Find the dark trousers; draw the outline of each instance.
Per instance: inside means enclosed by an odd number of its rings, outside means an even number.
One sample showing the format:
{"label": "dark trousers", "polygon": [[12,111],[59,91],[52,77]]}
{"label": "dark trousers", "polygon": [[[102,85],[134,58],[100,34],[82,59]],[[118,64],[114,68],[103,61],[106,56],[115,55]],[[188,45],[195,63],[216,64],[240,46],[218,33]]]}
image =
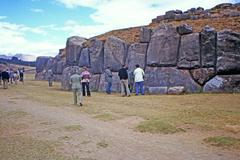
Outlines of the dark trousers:
{"label": "dark trousers", "polygon": [[87,92],[87,96],[91,96],[89,86],[89,82],[82,82],[82,88],[83,96],[85,96],[86,94],[85,87],[87,91]]}

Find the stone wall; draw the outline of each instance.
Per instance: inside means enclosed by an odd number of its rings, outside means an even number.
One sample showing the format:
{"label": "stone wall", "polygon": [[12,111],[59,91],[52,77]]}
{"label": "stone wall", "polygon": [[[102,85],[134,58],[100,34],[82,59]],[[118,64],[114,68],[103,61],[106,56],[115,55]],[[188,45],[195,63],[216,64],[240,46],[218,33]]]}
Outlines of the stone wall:
{"label": "stone wall", "polygon": [[[143,27],[140,33],[140,41],[137,43],[129,44],[119,38],[111,36],[104,42],[94,39],[87,40],[83,38],[74,36],[69,38],[66,47],[66,59],[65,61],[57,56],[54,58],[48,58],[47,62],[41,57],[37,59],[37,70],[36,79],[44,79],[44,72],[48,69],[52,69],[59,79],[61,75],[62,88],[66,90],[70,89],[68,82],[69,77],[75,72],[80,73],[83,66],[87,66],[92,74],[92,78],[90,86],[93,91],[104,91],[104,69],[109,65],[113,72],[113,91],[119,91],[120,89],[118,76],[117,72],[123,64],[129,65],[129,71],[133,71],[136,64],[140,64],[140,67],[145,70],[145,90],[151,94],[173,94],[203,92],[240,92],[240,33],[235,32],[228,30],[217,32],[209,26],[205,26],[200,33],[192,33],[192,27],[186,24],[176,27],[164,24],[153,30]],[[170,18],[172,13],[167,13]]]}

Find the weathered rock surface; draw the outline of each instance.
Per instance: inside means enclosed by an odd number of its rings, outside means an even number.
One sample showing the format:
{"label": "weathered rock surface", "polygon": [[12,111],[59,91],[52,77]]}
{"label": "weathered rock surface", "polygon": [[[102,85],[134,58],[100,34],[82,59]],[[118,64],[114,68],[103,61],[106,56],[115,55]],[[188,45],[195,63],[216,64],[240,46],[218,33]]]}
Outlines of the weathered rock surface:
{"label": "weathered rock surface", "polygon": [[89,68],[90,66],[90,59],[89,52],[88,48],[83,48],[81,51],[80,57],[79,60],[78,66],[82,67],[85,66]]}
{"label": "weathered rock surface", "polygon": [[89,86],[90,84],[90,90],[93,91],[98,91],[100,80],[100,76],[102,75],[99,74],[95,74],[97,75],[92,75],[90,81]]}
{"label": "weathered rock surface", "polygon": [[172,94],[176,95],[183,94],[185,93],[185,89],[184,86],[177,86],[173,87],[169,87],[168,90],[168,94]]}
{"label": "weathered rock surface", "polygon": [[151,36],[151,29],[149,29],[146,27],[141,27],[140,32],[140,42],[142,43],[146,43],[150,42]]}
{"label": "weathered rock surface", "polygon": [[37,73],[42,72],[45,68],[49,59],[50,59],[50,57],[40,56],[41,57],[37,57],[36,62],[36,71]]}
{"label": "weathered rock surface", "polygon": [[104,68],[107,68],[107,66],[110,66],[113,71],[119,71],[117,70],[121,69],[122,65],[125,64],[127,53],[128,47],[126,43],[122,40],[116,37],[110,36],[112,37],[108,37],[108,38],[104,45]]}
{"label": "weathered rock surface", "polygon": [[218,75],[206,83],[203,89],[204,92],[240,92],[240,75]]}
{"label": "weathered rock surface", "polygon": [[[113,74],[112,89],[113,92],[119,92],[120,90],[120,80],[118,76],[118,72],[114,72],[111,74]],[[105,79],[105,75],[103,74],[101,74],[100,80],[99,87],[98,91],[103,92],[105,92],[106,91],[105,86],[106,86]]]}
{"label": "weathered rock surface", "polygon": [[[90,41],[90,45],[88,51],[89,49],[90,60],[91,72],[95,74],[99,74],[103,72],[104,68],[104,54],[103,43],[101,41],[94,39]],[[111,54],[110,52],[109,54]],[[111,57],[110,55],[109,57]]]}
{"label": "weathered rock surface", "polygon": [[74,37],[71,37],[67,39],[66,48],[66,64],[69,65],[78,65],[81,49],[83,48],[83,43],[86,42],[86,39],[81,37],[76,36],[72,36]]}
{"label": "weathered rock surface", "polygon": [[178,68],[189,69],[193,68],[197,68],[200,67],[200,46],[199,37],[199,33],[192,33],[194,34],[185,35],[181,37],[181,43],[179,51],[179,53]]}
{"label": "weathered rock surface", "polygon": [[148,44],[146,43],[135,43],[131,45],[130,46],[128,50],[128,55],[127,60],[128,68],[130,72],[134,70],[135,69],[135,65],[138,64],[139,64],[141,68],[145,68],[146,57]]}
{"label": "weathered rock surface", "polygon": [[196,69],[190,70],[190,74],[191,73],[193,78],[196,82],[202,86],[208,81],[216,75],[215,70],[214,68],[198,68],[200,69]]}
{"label": "weathered rock surface", "polygon": [[158,28],[158,29],[154,31],[150,41],[147,53],[147,65],[152,66],[175,66],[177,62],[178,47],[180,38],[179,34],[176,32],[176,28],[175,28],[170,25],[163,25]]}
{"label": "weathered rock surface", "polygon": [[174,67],[147,67],[145,72],[146,76],[145,85],[151,87],[169,87],[184,86],[185,90],[188,92],[199,92],[201,89],[201,87],[196,83],[194,81],[191,77],[189,71],[185,70],[180,70]]}
{"label": "weathered rock surface", "polygon": [[177,32],[181,35],[191,34],[193,32],[192,27],[187,24],[184,24],[177,27]]}
{"label": "weathered rock surface", "polygon": [[147,87],[147,89],[150,95],[151,94],[167,94],[168,90],[168,87]]}
{"label": "weathered rock surface", "polygon": [[200,34],[201,52],[201,60],[202,62],[201,66],[204,67],[211,67],[215,66],[217,57],[216,52],[216,38],[217,34],[214,28],[208,27],[210,26],[205,26],[201,32]]}
{"label": "weathered rock surface", "polygon": [[77,66],[69,66],[71,67],[66,67],[63,71],[62,75],[61,84],[63,90],[71,90],[71,86],[69,82],[70,80],[70,76],[76,73],[79,74],[81,74],[81,68]]}
{"label": "weathered rock surface", "polygon": [[240,33],[233,32],[231,31],[226,30],[218,33],[217,50],[217,56],[218,54],[217,63],[217,70],[218,74],[240,74]]}

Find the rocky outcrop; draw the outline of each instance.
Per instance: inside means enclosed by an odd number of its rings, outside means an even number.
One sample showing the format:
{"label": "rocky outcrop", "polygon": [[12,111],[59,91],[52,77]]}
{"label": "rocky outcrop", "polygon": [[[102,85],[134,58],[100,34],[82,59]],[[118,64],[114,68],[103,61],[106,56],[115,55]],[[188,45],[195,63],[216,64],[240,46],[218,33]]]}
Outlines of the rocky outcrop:
{"label": "rocky outcrop", "polygon": [[72,36],[74,37],[71,37],[67,39],[66,48],[66,64],[70,66],[73,65],[78,65],[80,55],[81,51],[81,50],[83,47],[83,43],[86,42],[86,39],[81,37],[76,36]]}
{"label": "rocky outcrop", "polygon": [[217,50],[217,56],[218,54],[217,63],[217,70],[218,74],[239,74],[240,72],[240,33],[233,32],[228,30],[226,30],[218,33]]}
{"label": "rocky outcrop", "polygon": [[147,53],[147,65],[152,66],[172,66],[176,65],[177,61],[178,48],[179,44],[180,38],[179,34],[176,32],[176,28],[175,28],[170,25],[163,25],[158,28],[158,29],[154,31],[150,41]]}
{"label": "rocky outcrop", "polygon": [[70,80],[70,76],[76,73],[79,74],[81,74],[81,68],[77,66],[72,66],[68,67],[64,69],[62,74],[61,85],[63,90],[71,90]]}
{"label": "rocky outcrop", "polygon": [[84,66],[89,68],[90,66],[90,60],[89,49],[87,48],[85,48],[81,50],[81,52],[79,60],[78,66],[83,67]]}
{"label": "rocky outcrop", "polygon": [[149,43],[151,38],[151,29],[149,29],[146,27],[141,27],[140,32],[140,43]]}
{"label": "rocky outcrop", "polygon": [[193,78],[198,84],[202,86],[208,81],[216,75],[216,73],[214,68],[198,68],[200,69],[196,69],[190,70],[190,72]]}
{"label": "rocky outcrop", "polygon": [[107,68],[107,66],[110,66],[113,71],[117,71],[121,68],[123,64],[125,64],[127,53],[128,46],[127,45],[124,41],[118,38],[112,36],[108,38],[104,45],[104,68]]}
{"label": "rocky outcrop", "polygon": [[191,34],[193,31],[192,27],[187,24],[184,24],[177,27],[177,32],[181,35]]}

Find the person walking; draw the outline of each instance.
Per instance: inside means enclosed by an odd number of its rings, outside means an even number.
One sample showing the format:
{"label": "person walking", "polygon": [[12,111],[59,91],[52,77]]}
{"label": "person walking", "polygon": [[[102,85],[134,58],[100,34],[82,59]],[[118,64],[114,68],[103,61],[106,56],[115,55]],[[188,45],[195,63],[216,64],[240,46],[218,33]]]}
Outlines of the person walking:
{"label": "person walking", "polygon": [[144,83],[143,85],[144,79],[144,74],[145,74],[143,70],[143,69],[140,68],[139,63],[138,65],[137,63],[136,68],[133,73],[134,74],[135,88],[135,95],[138,95],[139,93],[139,89],[140,87],[141,94],[144,95],[144,85],[143,87]]}
{"label": "person walking", "polygon": [[106,92],[107,94],[111,94],[112,88],[111,90],[112,84],[112,73],[109,66],[108,66],[105,71],[105,82],[107,83],[106,86]]}
{"label": "person walking", "polygon": [[[118,75],[120,79],[121,90],[121,94],[123,97],[127,95],[129,98],[130,94],[130,91],[128,85],[128,77],[127,66],[125,65],[124,64],[120,70],[119,69]],[[125,92],[126,90],[126,94]]]}
{"label": "person walking", "polygon": [[19,67],[19,72],[20,80],[18,81],[22,81],[20,82],[24,83],[24,66],[21,70]]}
{"label": "person walking", "polygon": [[5,89],[9,88],[8,87],[9,77],[10,79],[9,73],[7,71],[3,71],[2,73],[3,87]]}
{"label": "person walking", "polygon": [[86,91],[87,89],[87,96],[89,96],[90,98],[91,95],[89,86],[91,75],[89,71],[88,72],[87,67],[83,67],[83,71],[80,76],[81,76],[82,80],[81,81],[82,85],[82,89],[83,95],[84,96],[86,95]]}
{"label": "person walking", "polygon": [[53,82],[54,74],[53,76],[53,72],[50,68],[47,73],[47,78],[49,87],[51,87]]}
{"label": "person walking", "polygon": [[70,83],[73,93],[74,106],[75,105],[77,105],[79,103],[80,106],[83,106],[82,101],[83,103],[82,92],[81,77],[80,75],[75,73],[76,74],[73,74],[70,78]]}

